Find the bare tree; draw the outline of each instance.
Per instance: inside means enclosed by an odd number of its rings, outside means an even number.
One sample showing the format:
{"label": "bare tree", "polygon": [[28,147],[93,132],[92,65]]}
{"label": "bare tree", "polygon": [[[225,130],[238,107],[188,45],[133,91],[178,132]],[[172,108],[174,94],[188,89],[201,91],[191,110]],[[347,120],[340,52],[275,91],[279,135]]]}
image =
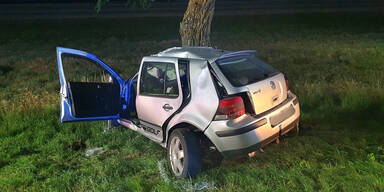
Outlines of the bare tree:
{"label": "bare tree", "polygon": [[[189,0],[188,6],[183,18],[182,22],[180,23],[180,27],[179,31],[182,43],[182,46],[210,46],[211,44],[210,38],[211,28],[211,24],[214,14],[215,0]],[[132,5],[138,7],[148,7],[150,4],[150,0],[127,0]],[[99,11],[103,5],[110,0],[97,0],[96,8]]]}

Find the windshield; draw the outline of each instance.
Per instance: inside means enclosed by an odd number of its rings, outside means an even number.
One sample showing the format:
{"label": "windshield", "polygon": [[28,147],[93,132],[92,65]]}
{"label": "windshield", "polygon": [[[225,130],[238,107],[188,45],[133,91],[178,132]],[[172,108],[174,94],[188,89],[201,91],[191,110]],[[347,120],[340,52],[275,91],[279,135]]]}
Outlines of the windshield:
{"label": "windshield", "polygon": [[216,63],[222,72],[232,85],[236,87],[247,85],[265,79],[274,75],[279,72],[273,68],[269,65],[258,59],[253,55],[249,56],[236,56],[218,60],[217,59]]}

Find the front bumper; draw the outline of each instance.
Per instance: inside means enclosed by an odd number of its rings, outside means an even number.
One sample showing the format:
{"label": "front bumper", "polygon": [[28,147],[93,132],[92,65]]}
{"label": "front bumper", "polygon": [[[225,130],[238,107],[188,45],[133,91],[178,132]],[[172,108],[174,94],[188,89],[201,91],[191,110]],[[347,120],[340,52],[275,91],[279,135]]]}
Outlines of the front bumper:
{"label": "front bumper", "polygon": [[257,150],[273,141],[278,137],[285,134],[298,125],[300,113],[300,109],[297,97],[293,93],[289,92],[288,97],[284,102],[272,109],[257,116],[249,115],[244,115],[234,120],[218,121],[212,121],[204,133],[225,157],[233,157],[241,155],[244,155]]}

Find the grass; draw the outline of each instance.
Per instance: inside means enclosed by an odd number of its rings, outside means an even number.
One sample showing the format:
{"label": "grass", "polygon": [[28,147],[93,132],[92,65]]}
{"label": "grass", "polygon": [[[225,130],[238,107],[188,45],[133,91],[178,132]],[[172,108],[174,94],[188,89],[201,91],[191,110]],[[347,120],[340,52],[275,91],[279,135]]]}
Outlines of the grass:
{"label": "grass", "polygon": [[[181,44],[177,35],[179,18],[104,19],[1,21],[0,42],[0,191],[166,191],[185,190],[184,186],[200,183],[204,181],[214,183],[217,190],[224,191],[384,191],[384,70],[384,32],[383,13],[321,13],[313,14],[269,15],[259,16],[215,17],[212,37],[215,47],[232,50],[256,49],[260,57],[284,73],[289,80],[291,90],[298,95],[302,111],[300,137],[282,139],[279,145],[272,144],[265,148],[265,153],[259,153],[253,159],[226,160],[220,168],[209,168],[195,179],[179,181],[172,178],[167,183],[158,171],[158,162],[165,158],[165,150],[142,136],[121,127],[114,129],[107,134],[103,133],[105,122],[64,124],[59,124],[59,83],[57,70],[55,47],[60,46],[80,49],[93,53],[110,65],[125,78],[132,76],[138,69],[141,57]],[[85,149],[103,146],[106,152],[97,156],[84,157]]]}

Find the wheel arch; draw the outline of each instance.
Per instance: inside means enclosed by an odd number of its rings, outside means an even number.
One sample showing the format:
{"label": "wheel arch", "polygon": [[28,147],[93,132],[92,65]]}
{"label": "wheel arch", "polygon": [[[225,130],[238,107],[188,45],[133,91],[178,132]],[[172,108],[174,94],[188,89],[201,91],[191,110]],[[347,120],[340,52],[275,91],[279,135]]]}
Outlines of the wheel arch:
{"label": "wheel arch", "polygon": [[212,146],[216,147],[214,143],[204,134],[203,130],[202,130],[198,128],[192,124],[187,122],[181,122],[168,129],[167,133],[166,134],[166,139],[164,145],[165,148],[167,148],[169,138],[173,131],[177,129],[187,129],[197,134],[197,135],[200,139],[200,142],[208,145],[212,145]]}
{"label": "wheel arch", "polygon": [[168,129],[166,132],[165,147],[167,147],[168,143],[169,137],[174,130],[183,128],[186,129],[190,130],[191,131],[196,132],[201,131],[198,128],[191,124],[186,122],[183,122],[179,123]]}

